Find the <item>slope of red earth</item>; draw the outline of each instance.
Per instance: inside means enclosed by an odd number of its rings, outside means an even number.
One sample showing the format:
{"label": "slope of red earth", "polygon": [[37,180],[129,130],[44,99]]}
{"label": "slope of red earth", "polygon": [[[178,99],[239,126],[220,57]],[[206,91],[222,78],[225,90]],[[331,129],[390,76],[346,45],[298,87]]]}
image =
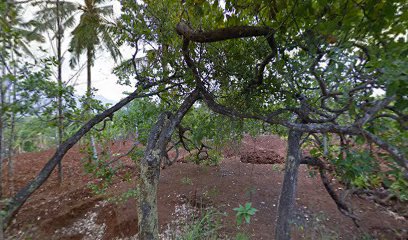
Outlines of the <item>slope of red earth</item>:
{"label": "slope of red earth", "polygon": [[[275,136],[261,136],[256,138],[245,137],[240,145],[231,145],[225,152],[223,161],[217,166],[200,166],[180,161],[162,170],[158,194],[159,219],[162,233],[177,216],[177,209],[187,201],[191,206],[200,208],[210,206],[227,215],[222,217],[222,238],[235,239],[236,232],[244,232],[252,239],[273,239],[279,194],[283,178],[284,158],[286,150],[286,142]],[[68,152],[63,161],[64,173],[64,181],[62,185],[58,185],[56,171],[46,182],[27,202],[20,211],[6,233],[6,239],[136,239],[137,229],[136,201],[132,199],[122,201],[117,197],[135,187],[135,177],[130,181],[125,181],[123,177],[115,178],[112,185],[104,195],[98,195],[92,192],[86,184],[97,181],[84,173],[80,148],[77,146]],[[318,177],[311,177],[307,167],[302,166],[299,173],[296,217],[293,221],[294,239],[362,239],[369,236],[379,239],[407,239],[408,220],[370,201],[352,196],[347,198],[356,215],[360,218],[360,228],[355,227],[352,221],[339,212]],[[50,150],[44,152],[21,154],[15,158],[15,188],[19,189],[34,177],[54,151]],[[253,207],[259,210],[252,218],[250,224],[243,226],[238,230],[235,221],[235,214],[232,209],[247,202],[252,202]],[[113,153],[125,153],[131,146],[132,142],[116,142],[112,147]],[[135,166],[129,159],[124,158],[127,171],[135,172]],[[342,191],[341,185],[336,185],[339,195]],[[6,181],[2,188],[9,189]]]}

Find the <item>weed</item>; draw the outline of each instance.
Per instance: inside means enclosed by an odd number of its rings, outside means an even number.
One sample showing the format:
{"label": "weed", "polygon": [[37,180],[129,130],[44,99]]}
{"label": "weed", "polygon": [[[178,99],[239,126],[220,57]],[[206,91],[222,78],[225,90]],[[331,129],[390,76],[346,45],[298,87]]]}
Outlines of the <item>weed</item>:
{"label": "weed", "polygon": [[277,172],[283,171],[282,170],[281,168],[280,165],[276,164],[273,164],[272,167],[272,171]]}
{"label": "weed", "polygon": [[180,237],[179,239],[186,240],[194,240],[209,239],[207,240],[213,239],[217,239],[218,237],[218,230],[220,229],[220,225],[218,220],[217,220],[219,213],[213,210],[206,210],[201,217],[202,218],[197,219],[189,224],[187,225],[186,230]]}
{"label": "weed", "polygon": [[258,210],[252,207],[252,203],[248,202],[243,206],[240,204],[238,208],[234,208],[233,210],[237,212],[236,217],[237,225],[241,225],[244,219],[247,224],[251,223],[250,222],[250,219]]}

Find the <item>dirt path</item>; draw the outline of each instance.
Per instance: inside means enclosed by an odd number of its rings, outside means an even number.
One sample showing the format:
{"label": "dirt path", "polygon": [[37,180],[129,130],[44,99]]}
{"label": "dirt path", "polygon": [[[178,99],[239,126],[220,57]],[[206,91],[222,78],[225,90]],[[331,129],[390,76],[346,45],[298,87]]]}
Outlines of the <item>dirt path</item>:
{"label": "dirt path", "polygon": [[[229,149],[225,153],[226,158],[216,167],[199,166],[189,163],[178,162],[162,171],[159,188],[158,198],[160,223],[163,233],[169,223],[175,220],[174,210],[187,199],[194,205],[208,205],[228,214],[223,219],[222,234],[234,238],[237,231],[233,209],[246,202],[252,202],[253,207],[259,210],[251,220],[251,224],[245,226],[239,230],[248,234],[253,239],[273,239],[273,231],[276,218],[277,206],[283,175],[283,164],[252,164],[247,162],[260,163],[262,159],[275,163],[283,162],[286,149],[286,142],[275,136],[262,136],[255,139],[246,136],[241,146]],[[111,196],[117,196],[134,187],[134,181],[129,182],[123,181],[119,178],[114,180],[115,184],[109,188],[107,195],[95,195],[85,186],[90,182],[96,182],[91,177],[84,174],[80,160],[82,156],[78,147],[70,151],[64,161],[65,182],[61,187],[56,184],[56,174],[33,196],[21,210],[7,233],[9,239],[91,239],[110,239],[131,237],[137,233],[136,204],[134,200],[121,201],[117,198],[112,200]],[[380,239],[404,239],[399,234],[408,227],[408,221],[394,216],[381,207],[369,201],[353,197],[351,201],[355,213],[360,217],[361,228],[357,229],[350,220],[339,212],[322,185],[318,177],[310,177],[308,169],[302,165],[299,176],[297,207],[297,217],[294,221],[295,239],[360,239],[368,233]],[[44,163],[53,152],[53,150],[37,153],[23,154],[18,157],[16,169],[17,179],[16,187],[19,188],[37,173]],[[113,149],[117,152],[126,152],[132,143],[116,143]],[[128,168],[134,167],[131,162],[127,161]]]}

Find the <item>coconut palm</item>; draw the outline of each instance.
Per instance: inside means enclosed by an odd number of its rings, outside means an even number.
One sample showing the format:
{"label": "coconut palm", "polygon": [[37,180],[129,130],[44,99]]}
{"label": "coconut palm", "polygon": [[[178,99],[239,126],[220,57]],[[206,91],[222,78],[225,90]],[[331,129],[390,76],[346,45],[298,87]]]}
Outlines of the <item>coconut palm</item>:
{"label": "coconut palm", "polygon": [[92,90],[91,81],[91,69],[94,63],[96,50],[102,47],[108,50],[115,63],[121,55],[120,52],[111,35],[114,24],[107,19],[113,16],[113,5],[103,5],[104,1],[102,0],[84,0],[84,4],[78,8],[81,12],[80,21],[72,33],[73,36],[70,43],[70,50],[74,53],[70,63],[72,67],[76,65],[80,56],[85,53],[87,61],[87,80],[86,103],[86,109],[90,111],[91,88]]}
{"label": "coconut palm", "polygon": [[[70,49],[73,53],[73,57],[70,62],[71,67],[77,65],[80,56],[84,53],[86,54],[87,64],[87,85],[86,98],[84,107],[85,112],[89,114],[92,110],[91,103],[92,90],[91,79],[91,69],[94,63],[96,51],[102,47],[108,50],[115,62],[121,56],[120,52],[111,35],[114,24],[107,19],[113,16],[113,5],[103,5],[104,0],[84,0],[84,4],[79,7],[81,14],[79,23],[73,31],[72,34],[72,38],[70,44]],[[93,154],[92,159],[97,160],[98,159],[96,149],[95,142],[93,137],[91,134],[90,141]]]}

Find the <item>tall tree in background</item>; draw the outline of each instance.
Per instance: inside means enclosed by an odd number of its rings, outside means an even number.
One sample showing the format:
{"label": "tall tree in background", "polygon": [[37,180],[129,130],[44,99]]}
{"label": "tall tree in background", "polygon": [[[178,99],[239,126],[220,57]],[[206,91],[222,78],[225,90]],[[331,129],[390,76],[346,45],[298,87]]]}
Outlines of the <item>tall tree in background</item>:
{"label": "tall tree in background", "polygon": [[[44,38],[39,34],[31,30],[34,25],[34,21],[26,22],[21,17],[22,6],[6,2],[4,2],[0,7],[0,12],[2,12],[2,16],[0,20],[1,34],[0,36],[2,48],[1,55],[1,66],[2,70],[1,81],[1,91],[0,103],[1,107],[0,118],[0,157],[2,162],[4,157],[8,157],[8,174],[10,186],[10,190],[13,191],[13,163],[12,159],[15,134],[15,125],[16,113],[14,105],[17,103],[16,92],[17,76],[20,66],[25,59],[22,58],[22,54],[29,56],[34,60],[34,56],[29,47],[29,43],[33,41],[43,42]],[[7,152],[5,148],[4,130],[6,126],[9,128],[9,138],[7,142],[8,146]],[[0,183],[2,179],[1,172],[2,167],[0,165]],[[3,192],[0,185],[0,197]]]}
{"label": "tall tree in background", "polygon": [[[63,60],[62,46],[61,46],[64,36],[64,32],[66,28],[74,27],[75,21],[75,16],[74,12],[77,10],[77,6],[71,2],[57,0],[54,2],[47,2],[45,6],[36,13],[36,17],[41,21],[37,26],[36,30],[41,32],[48,31],[52,32],[51,38],[55,40],[56,47],[57,67],[58,97],[57,95],[57,117],[58,139],[58,146],[63,142],[64,134],[64,111],[63,94],[64,84],[62,78],[62,68]],[[58,175],[59,181],[61,184],[63,177],[62,164],[58,163]]]}
{"label": "tall tree in background", "polygon": [[86,101],[85,105],[88,112],[91,108],[92,86],[91,73],[91,69],[94,64],[96,51],[101,46],[108,50],[115,62],[121,55],[119,50],[111,35],[111,30],[114,24],[107,19],[113,16],[113,5],[101,5],[105,1],[101,0],[84,0],[84,4],[78,8],[81,12],[80,21],[72,33],[72,38],[70,44],[70,51],[72,51],[73,57],[70,63],[72,67],[76,66],[81,55],[85,52],[87,63],[87,82]]}
{"label": "tall tree in background", "polygon": [[[119,50],[111,35],[111,30],[114,24],[107,19],[113,16],[113,5],[102,5],[105,0],[84,0],[84,4],[78,8],[81,12],[80,21],[72,33],[73,36],[70,43],[70,50],[73,54],[73,57],[70,63],[72,68],[78,64],[79,57],[84,53],[86,54],[87,66],[87,88],[85,97],[84,110],[85,114],[91,114],[92,110],[92,90],[91,69],[94,64],[96,51],[102,46],[107,49],[114,60],[116,62],[121,55]],[[93,159],[95,160],[98,158],[94,139],[92,136],[90,137]]]}

